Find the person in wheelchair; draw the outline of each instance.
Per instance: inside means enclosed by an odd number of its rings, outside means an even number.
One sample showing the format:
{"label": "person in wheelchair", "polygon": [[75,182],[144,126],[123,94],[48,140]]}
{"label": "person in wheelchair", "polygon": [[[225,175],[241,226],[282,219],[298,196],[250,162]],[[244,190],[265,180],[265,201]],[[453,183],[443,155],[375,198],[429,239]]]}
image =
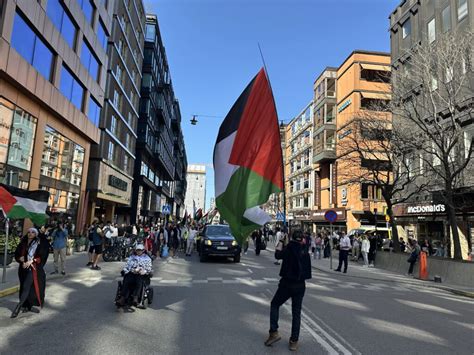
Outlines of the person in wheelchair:
{"label": "person in wheelchair", "polygon": [[120,297],[117,302],[117,306],[127,306],[131,296],[132,298],[132,304],[137,307],[139,294],[143,288],[143,283],[149,281],[152,271],[152,259],[144,251],[144,244],[138,244],[135,248],[135,250],[129,258],[121,273],[124,277],[123,284]]}

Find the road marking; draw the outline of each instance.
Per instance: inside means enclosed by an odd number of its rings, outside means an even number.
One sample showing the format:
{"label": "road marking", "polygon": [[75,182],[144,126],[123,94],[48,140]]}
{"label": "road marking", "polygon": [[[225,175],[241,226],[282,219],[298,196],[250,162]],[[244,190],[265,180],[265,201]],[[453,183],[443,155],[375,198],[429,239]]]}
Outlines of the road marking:
{"label": "road marking", "polygon": [[208,283],[208,280],[192,280],[192,283],[200,284],[204,284]]}
{"label": "road marking", "polygon": [[253,272],[250,268],[246,269],[250,272],[248,273],[253,273]]}
{"label": "road marking", "polygon": [[[306,331],[315,339],[317,343],[321,345],[329,354],[333,355],[337,354],[352,355],[352,354],[361,355],[361,353],[351,346],[340,336],[332,329],[319,318],[315,317],[310,311],[306,312],[307,308],[303,306],[301,313],[301,324]],[[351,349],[351,351],[346,348],[342,343],[337,340],[326,331],[322,328],[330,329],[330,330],[341,339],[341,341],[347,344]],[[292,311],[289,304],[285,303],[283,306],[287,313],[291,315]],[[322,327],[320,326],[308,315],[311,314],[324,326]],[[271,291],[267,289],[267,293],[271,295]]]}
{"label": "road marking", "polygon": [[221,277],[208,277],[207,280],[210,281],[223,281],[223,278]]}
{"label": "road marking", "polygon": [[280,280],[276,278],[262,278],[265,280],[269,282],[277,282]]}

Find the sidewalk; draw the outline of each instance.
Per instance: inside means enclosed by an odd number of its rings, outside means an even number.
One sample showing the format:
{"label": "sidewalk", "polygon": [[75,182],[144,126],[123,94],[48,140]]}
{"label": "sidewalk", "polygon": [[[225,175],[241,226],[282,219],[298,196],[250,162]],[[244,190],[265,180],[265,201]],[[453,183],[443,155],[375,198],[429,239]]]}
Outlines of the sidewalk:
{"label": "sidewalk", "polygon": [[[376,268],[369,268],[363,267],[363,263],[361,259],[357,262],[349,261],[348,270],[348,274],[341,273],[337,273],[338,276],[345,277],[353,277],[378,281],[393,282],[408,284],[420,287],[435,288],[445,290],[455,294],[461,295],[467,297],[474,298],[474,285],[471,287],[460,286],[447,283],[436,283],[433,281],[427,281],[410,277],[387,270]],[[320,271],[331,274],[337,274],[333,270],[337,268],[338,264],[338,253],[336,250],[333,255],[332,270],[330,267],[330,258],[313,259],[311,256],[311,263],[313,268]],[[274,252],[274,248],[270,247],[266,247],[269,251]]]}
{"label": "sidewalk", "polygon": [[[436,283],[433,281],[427,281],[410,277],[387,270],[375,268],[368,268],[363,266],[363,261],[359,260],[358,262],[349,261],[348,270],[348,274],[341,273],[337,273],[339,276],[346,277],[354,277],[380,281],[384,281],[402,283],[423,287],[442,289],[453,293],[472,298],[474,298],[474,285],[471,287],[460,286],[447,283]],[[336,273],[333,271],[338,265],[338,253],[335,251],[333,258],[333,270],[330,267],[330,258],[312,259],[311,260],[313,268],[327,273]]]}
{"label": "sidewalk", "polygon": [[[10,295],[17,292],[19,288],[18,279],[18,264],[14,261],[9,265],[7,266],[6,273],[6,283],[1,283],[1,276],[0,277],[0,298]],[[80,269],[84,269],[84,268],[88,260],[87,252],[76,252],[66,257],[66,262],[65,266],[66,270],[66,277],[69,273],[73,273]],[[51,253],[48,258],[47,264],[44,267],[47,281],[58,278],[65,277],[61,274],[49,275],[54,270],[53,261],[53,254]],[[3,266],[0,269],[0,276],[3,275]]]}

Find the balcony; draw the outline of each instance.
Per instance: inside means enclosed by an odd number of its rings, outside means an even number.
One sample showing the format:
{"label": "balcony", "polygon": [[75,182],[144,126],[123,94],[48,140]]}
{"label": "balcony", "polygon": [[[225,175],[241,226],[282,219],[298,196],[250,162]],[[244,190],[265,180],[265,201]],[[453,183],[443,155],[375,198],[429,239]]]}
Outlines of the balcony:
{"label": "balcony", "polygon": [[312,120],[311,120],[303,123],[303,125],[299,126],[292,135],[289,140],[290,143],[298,137],[299,135],[313,124]]}
{"label": "balcony", "polygon": [[336,158],[336,152],[335,143],[328,143],[314,149],[313,162],[314,163],[322,163],[330,161],[334,161]]}
{"label": "balcony", "polygon": [[306,149],[311,148],[312,144],[312,142],[310,141],[303,144],[299,147],[292,153],[291,154],[289,158],[290,161],[297,156],[306,150]]}

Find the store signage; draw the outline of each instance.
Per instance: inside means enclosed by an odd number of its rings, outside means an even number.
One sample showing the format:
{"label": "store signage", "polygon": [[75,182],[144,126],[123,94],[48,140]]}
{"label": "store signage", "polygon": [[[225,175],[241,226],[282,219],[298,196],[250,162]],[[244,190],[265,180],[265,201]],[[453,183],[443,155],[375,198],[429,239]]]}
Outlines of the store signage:
{"label": "store signage", "polygon": [[338,109],[338,113],[340,113],[346,109],[352,102],[352,100],[350,99],[346,100]]}
{"label": "store signage", "polygon": [[109,185],[123,191],[127,191],[128,187],[128,183],[125,181],[113,175],[109,175],[109,182],[108,180]]}
{"label": "store signage", "polygon": [[[313,212],[312,215],[313,220],[323,221],[327,220],[325,219],[325,215],[328,210],[327,209],[325,210],[321,210]],[[338,221],[344,221],[346,218],[346,210],[344,209],[339,209],[335,208],[329,210],[336,212]]]}
{"label": "store signage", "polygon": [[348,202],[347,195],[347,188],[345,187],[344,186],[341,190],[341,204],[344,206],[346,206]]}
{"label": "store signage", "polygon": [[352,133],[352,129],[349,129],[344,132],[338,135],[339,140],[340,140]]}
{"label": "store signage", "polygon": [[431,205],[427,205],[409,206],[407,208],[407,214],[429,213],[445,212],[446,210],[445,205],[443,204],[435,204]]}

